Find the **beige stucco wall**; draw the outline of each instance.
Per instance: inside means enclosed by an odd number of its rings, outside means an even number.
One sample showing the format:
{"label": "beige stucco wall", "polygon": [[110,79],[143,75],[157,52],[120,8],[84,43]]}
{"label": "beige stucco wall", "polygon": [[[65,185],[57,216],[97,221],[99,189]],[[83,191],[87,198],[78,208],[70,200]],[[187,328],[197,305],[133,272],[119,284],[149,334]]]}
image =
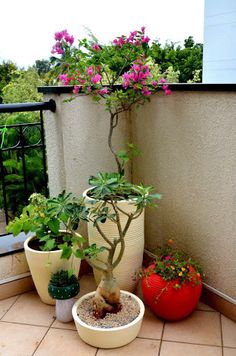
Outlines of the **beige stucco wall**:
{"label": "beige stucco wall", "polygon": [[[160,93],[142,107],[128,117],[122,118],[116,133],[116,148],[122,148],[126,142],[135,142],[144,154],[135,160],[132,166],[132,179],[137,183],[141,181],[155,187],[163,196],[159,208],[146,210],[146,248],[153,248],[171,238],[175,240],[177,246],[184,249],[200,262],[206,274],[205,283],[231,298],[236,299],[236,238],[235,234],[236,188],[236,92],[183,92],[173,91],[172,95],[167,97]],[[113,171],[116,167],[107,146],[108,117],[102,105],[95,103],[88,97],[80,96],[69,104],[62,101],[72,95],[46,95],[45,100],[52,98],[57,102],[57,110],[55,114],[49,112],[45,113],[46,143],[47,147],[50,193],[55,195],[63,189],[79,194],[86,188],[88,177],[98,171]]]}
{"label": "beige stucco wall", "polygon": [[205,282],[230,297],[236,299],[236,172],[236,93],[224,92],[180,92],[174,91],[170,97],[159,95],[152,98],[151,103],[146,104],[133,114],[133,120],[132,130],[133,140],[144,154],[133,163],[133,178],[135,182],[143,181],[147,184],[153,185],[163,196],[159,209],[149,210],[146,215],[146,247],[152,248],[170,238],[174,239],[179,247],[183,248],[201,262],[206,275]]}
{"label": "beige stucco wall", "polygon": [[[116,170],[115,162],[108,148],[107,140],[109,127],[109,115],[106,111],[102,103],[95,103],[90,97],[81,95],[75,97],[75,100],[68,102],[64,102],[65,99],[71,98],[72,94],[55,95],[45,96],[45,100],[55,99],[57,107],[55,114],[48,111],[44,113],[45,121],[46,145],[47,151],[50,194],[53,195],[57,194],[64,189],[69,192],[71,191],[77,194],[81,194],[88,186],[88,179],[90,175],[95,175],[100,171],[112,171]],[[114,147],[119,150],[124,147],[125,143],[130,142],[130,122],[128,116],[123,115],[120,119],[119,127],[114,131]]]}

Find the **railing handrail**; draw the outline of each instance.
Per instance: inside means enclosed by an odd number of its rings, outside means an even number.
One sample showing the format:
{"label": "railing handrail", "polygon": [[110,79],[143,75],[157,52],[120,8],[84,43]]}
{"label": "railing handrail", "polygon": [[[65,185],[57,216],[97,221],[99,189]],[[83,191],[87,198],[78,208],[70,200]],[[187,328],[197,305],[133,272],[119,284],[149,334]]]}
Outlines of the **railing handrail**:
{"label": "railing handrail", "polygon": [[56,104],[54,100],[52,99],[48,100],[50,101],[44,102],[40,102],[22,103],[0,104],[0,113],[6,113],[19,112],[34,111],[49,110],[53,112],[57,111],[56,110]]}
{"label": "railing handrail", "polygon": [[5,128],[5,127],[9,129],[12,128],[16,128],[22,126],[22,127],[27,126],[25,127],[32,126],[39,126],[41,124],[39,120],[38,122],[31,122],[25,123],[21,123],[6,125],[0,125],[0,128]]}

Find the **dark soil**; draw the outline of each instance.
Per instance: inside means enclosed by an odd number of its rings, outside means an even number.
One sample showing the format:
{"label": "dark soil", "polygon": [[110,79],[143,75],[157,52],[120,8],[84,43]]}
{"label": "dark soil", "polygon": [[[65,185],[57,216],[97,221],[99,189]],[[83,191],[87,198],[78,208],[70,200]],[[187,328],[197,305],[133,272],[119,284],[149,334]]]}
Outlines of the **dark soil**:
{"label": "dark soil", "polygon": [[[31,240],[30,240],[28,244],[29,248],[34,249],[32,250],[42,251],[42,249],[43,243],[41,242],[36,238],[35,238]],[[57,246],[58,245],[59,245],[63,243],[64,241],[63,242],[63,238],[62,236],[58,236],[56,239]],[[60,249],[56,247],[51,251],[56,251]]]}

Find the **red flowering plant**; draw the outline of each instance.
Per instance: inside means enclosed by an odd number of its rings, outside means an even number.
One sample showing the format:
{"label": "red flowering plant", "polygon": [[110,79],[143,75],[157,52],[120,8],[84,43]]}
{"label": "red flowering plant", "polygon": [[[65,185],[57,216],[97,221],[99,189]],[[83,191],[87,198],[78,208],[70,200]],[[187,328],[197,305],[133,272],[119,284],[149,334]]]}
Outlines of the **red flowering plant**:
{"label": "red flowering plant", "polygon": [[155,254],[156,257],[153,263],[142,272],[140,273],[142,280],[141,282],[143,298],[145,302],[157,316],[161,317],[167,320],[178,320],[183,318],[190,314],[197,306],[202,290],[202,279],[203,275],[202,270],[198,263],[181,251],[173,248],[173,241],[169,240],[166,246],[158,249]]}
{"label": "red flowering plant", "polygon": [[119,174],[124,175],[124,165],[133,154],[134,156],[137,152],[134,145],[130,144],[126,150],[116,151],[112,143],[113,130],[118,126],[119,116],[122,112],[128,111],[134,106],[138,106],[143,104],[155,93],[161,88],[167,96],[171,93],[165,79],[160,73],[157,65],[153,62],[149,56],[149,38],[145,33],[145,27],[142,27],[140,31],[133,31],[127,36],[121,36],[114,39],[110,44],[106,45],[100,44],[98,40],[91,34],[89,39],[86,38],[78,41],[78,45],[74,46],[74,37],[68,34],[66,30],[55,33],[55,38],[56,42],[52,49],[53,56],[50,61],[54,64],[54,73],[63,85],[74,85],[73,93],[83,93],[91,95],[95,101],[105,100],[106,109],[110,115],[110,121],[108,139],[108,146],[115,159]]}
{"label": "red flowering plant", "polygon": [[190,257],[185,254],[184,252],[173,248],[173,240],[168,240],[167,244],[163,247],[158,248],[155,252],[155,259],[153,263],[145,270],[144,275],[149,275],[153,273],[157,274],[162,277],[166,281],[171,281],[175,280],[177,282],[172,286],[175,288],[180,288],[187,282],[191,282],[193,285],[201,283],[201,278],[203,277],[203,273],[201,268],[199,264]]}

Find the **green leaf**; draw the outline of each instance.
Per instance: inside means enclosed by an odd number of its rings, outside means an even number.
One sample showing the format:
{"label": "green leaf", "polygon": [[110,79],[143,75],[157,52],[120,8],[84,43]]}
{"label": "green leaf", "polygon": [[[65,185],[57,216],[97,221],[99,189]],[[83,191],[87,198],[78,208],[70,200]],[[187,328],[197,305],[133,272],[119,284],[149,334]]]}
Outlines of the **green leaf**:
{"label": "green leaf", "polygon": [[84,259],[85,255],[84,255],[83,251],[79,250],[78,248],[75,253],[74,253],[77,258]]}
{"label": "green leaf", "polygon": [[58,246],[61,250],[62,248],[62,252],[61,257],[63,259],[69,259],[71,257],[72,253],[72,248],[65,243]]}
{"label": "green leaf", "polygon": [[12,228],[12,232],[14,236],[20,235],[19,234],[22,230],[22,222],[20,221],[16,221],[18,222],[14,224]]}
{"label": "green leaf", "polygon": [[48,221],[48,226],[51,231],[55,234],[58,234],[60,226],[60,224],[59,220],[58,220],[55,218]]}
{"label": "green leaf", "polygon": [[55,246],[55,240],[53,239],[48,239],[45,244],[43,250],[45,251],[49,251],[53,250],[53,249]]}
{"label": "green leaf", "polygon": [[124,162],[128,162],[130,158],[129,157],[127,151],[123,150],[122,150],[118,152],[117,151],[117,156],[123,160]]}

